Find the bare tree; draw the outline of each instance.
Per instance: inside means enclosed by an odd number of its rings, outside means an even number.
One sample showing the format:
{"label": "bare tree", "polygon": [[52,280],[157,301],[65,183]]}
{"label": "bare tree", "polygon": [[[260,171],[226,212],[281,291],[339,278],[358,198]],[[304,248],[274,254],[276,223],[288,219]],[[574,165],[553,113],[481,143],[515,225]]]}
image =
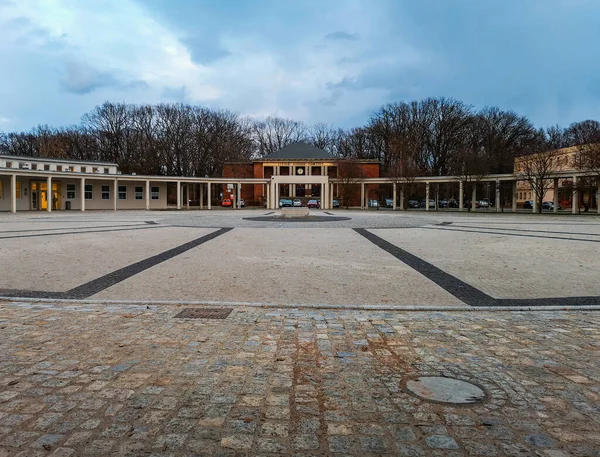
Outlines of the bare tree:
{"label": "bare tree", "polygon": [[521,179],[527,181],[530,185],[537,203],[537,212],[541,214],[542,208],[543,200],[548,190],[553,184],[553,173],[555,169],[557,154],[557,150],[549,150],[535,153],[527,156],[519,157],[515,164],[515,171]]}
{"label": "bare tree", "polygon": [[253,130],[254,139],[256,143],[258,156],[262,157],[273,153],[292,143],[307,141],[308,132],[306,126],[299,122],[288,119],[276,117],[267,117],[264,121],[255,123]]}
{"label": "bare tree", "polygon": [[312,127],[308,133],[308,140],[311,145],[324,150],[333,154],[338,131],[331,125],[323,123],[317,123]]}

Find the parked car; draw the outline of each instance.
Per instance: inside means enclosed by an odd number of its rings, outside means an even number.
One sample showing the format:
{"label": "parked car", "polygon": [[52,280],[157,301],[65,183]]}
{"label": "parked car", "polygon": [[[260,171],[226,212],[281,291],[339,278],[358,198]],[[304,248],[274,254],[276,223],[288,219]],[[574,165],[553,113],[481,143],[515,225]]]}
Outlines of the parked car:
{"label": "parked car", "polygon": [[[429,201],[429,208],[435,208],[435,200],[431,199]],[[424,200],[420,203],[420,207],[422,208],[426,208],[426,200]]]}
{"label": "parked car", "polygon": [[232,207],[232,200],[230,199],[223,199],[221,205],[223,207]]}
{"label": "parked car", "polygon": [[373,199],[368,201],[368,207],[373,208],[379,208],[379,202],[376,200]]}
{"label": "parked car", "polygon": [[385,207],[388,208],[393,208],[393,199],[385,199]]}
{"label": "parked car", "polygon": [[[542,207],[542,209],[549,210],[553,210],[554,208],[554,202],[548,201],[547,202],[543,202]],[[563,209],[559,204],[557,208],[558,210],[562,210]]]}
{"label": "parked car", "polygon": [[453,199],[449,199],[448,202],[447,207],[450,208],[459,208],[459,202]]}
{"label": "parked car", "polygon": [[408,203],[408,208],[418,208],[420,207],[420,203],[416,200],[409,200]]}
{"label": "parked car", "polygon": [[[464,202],[463,207],[464,208],[471,208],[472,206],[470,199],[469,201]],[[476,200],[475,205],[476,208],[480,208],[480,202]]]}
{"label": "parked car", "polygon": [[302,201],[299,199],[294,199],[293,202],[293,206],[296,207],[301,207],[302,205]]}
{"label": "parked car", "polygon": [[340,207],[340,203],[339,200],[335,199],[333,201],[333,208],[338,208]]}
{"label": "parked car", "polygon": [[449,201],[446,199],[444,199],[439,201],[439,207],[442,208],[447,208],[449,205]]}
{"label": "parked car", "polygon": [[534,204],[533,200],[528,200],[523,203],[523,208],[526,209],[533,209],[534,205]]}
{"label": "parked car", "polygon": [[290,199],[280,199],[279,206],[282,207],[292,207],[293,205],[293,201]]}
{"label": "parked car", "polygon": [[309,208],[314,208],[318,209],[320,208],[320,204],[319,200],[312,199],[308,201],[307,206]]}
{"label": "parked car", "polygon": [[240,199],[239,203],[241,208],[243,208],[247,205],[246,204],[244,199]]}
{"label": "parked car", "polygon": [[489,201],[490,200],[484,199],[483,200],[479,200],[477,203],[479,204],[479,207],[483,208],[487,208],[491,206],[491,205]]}

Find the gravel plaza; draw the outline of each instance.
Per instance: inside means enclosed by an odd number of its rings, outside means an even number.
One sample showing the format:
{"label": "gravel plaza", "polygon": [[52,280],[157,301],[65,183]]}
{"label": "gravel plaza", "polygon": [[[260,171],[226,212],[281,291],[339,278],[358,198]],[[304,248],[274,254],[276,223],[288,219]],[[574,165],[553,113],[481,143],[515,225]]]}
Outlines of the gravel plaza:
{"label": "gravel plaza", "polygon": [[[280,220],[272,210],[216,210],[208,211],[152,211],[20,213],[0,215],[0,457],[31,456],[361,455],[442,456],[600,456],[600,257],[600,219],[594,215],[586,216],[405,211],[314,211],[315,219]],[[449,377],[469,382],[485,391],[485,398],[471,404],[444,403],[417,396],[406,383],[427,376]],[[225,311],[221,319],[179,318],[209,309]]]}

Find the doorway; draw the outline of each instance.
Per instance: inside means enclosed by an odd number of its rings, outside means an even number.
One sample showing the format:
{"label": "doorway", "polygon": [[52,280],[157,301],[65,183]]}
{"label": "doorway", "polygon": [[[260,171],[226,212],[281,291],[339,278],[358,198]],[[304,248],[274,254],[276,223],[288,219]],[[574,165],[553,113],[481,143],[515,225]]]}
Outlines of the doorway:
{"label": "doorway", "polygon": [[[31,183],[30,202],[31,210],[47,210],[48,206],[48,189],[47,182],[43,181],[32,181]],[[59,209],[60,195],[60,183],[52,182],[52,210],[56,210]]]}

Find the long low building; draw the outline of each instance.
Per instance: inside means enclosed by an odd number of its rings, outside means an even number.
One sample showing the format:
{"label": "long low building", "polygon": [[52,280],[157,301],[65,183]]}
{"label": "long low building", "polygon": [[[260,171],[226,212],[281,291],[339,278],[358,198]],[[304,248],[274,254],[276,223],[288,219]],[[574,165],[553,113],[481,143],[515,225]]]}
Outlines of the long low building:
{"label": "long low building", "polygon": [[[426,211],[439,207],[441,185],[446,185],[455,194],[459,210],[463,210],[467,201],[474,209],[478,200],[477,189],[485,188],[489,195],[485,195],[498,212],[506,206],[516,212],[524,178],[518,174],[504,174],[479,177],[475,186],[463,177],[447,176],[429,176],[405,178],[379,177],[379,163],[373,160],[350,161],[339,159],[322,150],[302,143],[286,147],[270,156],[247,163],[225,163],[224,177],[146,176],[120,173],[117,164],[111,163],[45,158],[0,155],[0,211],[106,210],[133,209],[152,210],[192,208],[209,209],[227,199],[234,207],[241,208],[245,199],[251,205],[257,205],[272,209],[278,209],[283,198],[319,200],[322,209],[334,208],[337,199],[346,199],[352,207],[369,208],[372,199],[381,200],[382,195],[391,200],[393,209],[406,209],[409,189],[419,188],[419,195],[428,203],[424,205]],[[558,211],[558,196],[570,192],[572,202],[579,202],[578,187],[560,188],[562,182],[574,182],[585,173],[575,170],[559,169],[550,176],[554,211]],[[572,205],[572,213],[579,211],[579,205]],[[503,190],[507,192],[508,198],[500,194]]]}

